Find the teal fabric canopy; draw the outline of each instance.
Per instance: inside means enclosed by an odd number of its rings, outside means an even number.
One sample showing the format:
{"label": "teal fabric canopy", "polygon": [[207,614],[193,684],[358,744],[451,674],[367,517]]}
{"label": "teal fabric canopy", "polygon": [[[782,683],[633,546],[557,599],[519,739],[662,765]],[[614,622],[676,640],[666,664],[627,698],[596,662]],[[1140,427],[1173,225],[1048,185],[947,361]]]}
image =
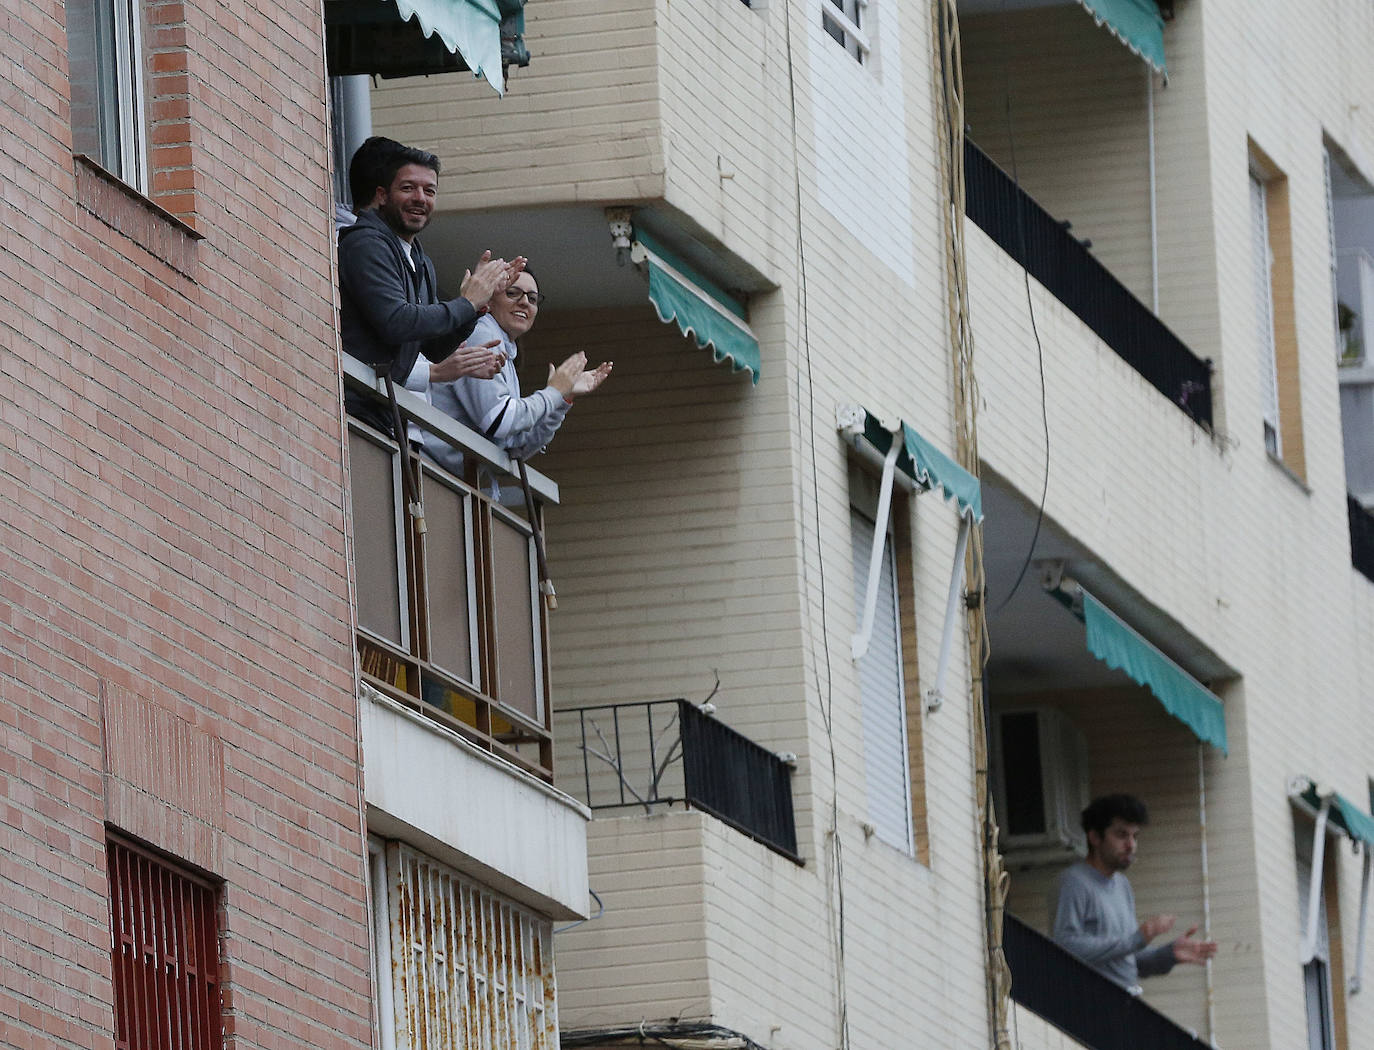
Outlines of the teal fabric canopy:
{"label": "teal fabric canopy", "polygon": [[[1328,813],[1328,820],[1342,830],[1350,837],[1374,848],[1374,817],[1358,807],[1355,803],[1334,791],[1331,796],[1331,806]],[[1310,777],[1306,777],[1307,787],[1298,797],[1315,812],[1321,808],[1321,798],[1316,791],[1316,781]]]}
{"label": "teal fabric canopy", "polygon": [[1137,683],[1147,688],[1160,702],[1167,712],[1188,726],[1199,739],[1225,752],[1227,748],[1225,717],[1222,702],[1194,678],[1087,592],[1082,592],[1087,650],[1110,667],[1121,670]]}
{"label": "teal fabric canopy", "polygon": [[1158,73],[1167,76],[1163,40],[1163,19],[1155,0],[1077,0],[1094,19],[1097,24],[1106,28],[1131,51],[1142,58]]}
{"label": "teal fabric canopy", "polygon": [[502,64],[501,23],[504,17],[520,17],[525,0],[394,0],[402,20],[416,19],[426,37],[437,34],[450,51],[460,55],[474,74],[484,76],[499,94],[504,94],[504,77]]}
{"label": "teal fabric canopy", "polygon": [[[983,520],[980,483],[977,478],[936,447],[904,421],[901,425],[903,436],[903,448],[896,461],[896,466],[921,487],[939,489],[946,503],[955,500],[960,515],[978,523]],[[864,438],[886,457],[893,435],[876,416],[865,410]]]}
{"label": "teal fabric canopy", "polygon": [[734,371],[748,370],[755,385],[759,381],[761,360],[759,344],[749,325],[745,308],[715,283],[642,232],[636,232],[636,241],[649,270],[649,297],[662,323],[676,322],[683,335],[693,339],[699,348],[712,348],[715,362],[729,360]]}

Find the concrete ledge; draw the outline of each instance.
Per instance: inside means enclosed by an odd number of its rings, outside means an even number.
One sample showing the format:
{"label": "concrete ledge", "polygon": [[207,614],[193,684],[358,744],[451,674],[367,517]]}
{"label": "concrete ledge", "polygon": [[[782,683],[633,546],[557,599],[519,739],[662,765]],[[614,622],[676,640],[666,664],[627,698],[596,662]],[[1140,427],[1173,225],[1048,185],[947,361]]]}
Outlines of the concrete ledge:
{"label": "concrete ledge", "polygon": [[364,685],[360,689],[364,777],[369,832],[404,840],[509,897],[553,919],[585,918],[588,913],[586,825],[591,813],[580,802],[469,744],[457,734]]}

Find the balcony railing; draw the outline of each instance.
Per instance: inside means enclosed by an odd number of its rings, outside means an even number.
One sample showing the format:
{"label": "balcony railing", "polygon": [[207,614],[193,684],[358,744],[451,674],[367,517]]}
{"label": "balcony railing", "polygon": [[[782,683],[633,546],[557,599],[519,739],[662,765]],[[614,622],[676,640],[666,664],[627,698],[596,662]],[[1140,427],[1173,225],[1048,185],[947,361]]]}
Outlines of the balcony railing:
{"label": "balcony railing", "polygon": [[1374,513],[1368,510],[1353,496],[1347,495],[1347,502],[1353,566],[1370,580],[1374,582]]}
{"label": "balcony railing", "polygon": [[583,755],[583,798],[593,811],[664,807],[681,804],[703,810],[799,864],[789,765],[773,753],[701,711],[697,705],[678,699],[585,707],[558,712],[559,733],[565,747],[574,739]]}
{"label": "balcony railing", "polygon": [[1204,429],[1212,426],[1211,365],[1198,357],[1067,231],[1065,224],[1053,218],[972,142],[965,141],[966,215],[1078,317],[1140,375]]}
{"label": "balcony railing", "polygon": [[1003,931],[1004,952],[1012,977],[1011,998],[1092,1050],[1210,1050],[1208,1045],[1014,916],[1005,915]]}
{"label": "balcony railing", "polygon": [[[547,613],[538,589],[535,529],[543,503],[557,501],[557,487],[536,472],[528,472],[535,522],[529,520],[516,467],[499,448],[439,413],[417,396],[398,389],[397,399],[405,416],[433,437],[463,447],[466,477],[459,478],[433,465],[358,419],[350,419],[350,484],[359,629],[357,638],[362,674],[370,684],[454,729],[471,742],[551,783],[554,775],[547,649]],[[345,356],[343,369],[350,389],[378,396],[373,369]],[[402,489],[402,454],[410,458],[421,495],[423,523],[409,512]],[[520,507],[509,508],[491,495],[491,481],[521,489]]]}

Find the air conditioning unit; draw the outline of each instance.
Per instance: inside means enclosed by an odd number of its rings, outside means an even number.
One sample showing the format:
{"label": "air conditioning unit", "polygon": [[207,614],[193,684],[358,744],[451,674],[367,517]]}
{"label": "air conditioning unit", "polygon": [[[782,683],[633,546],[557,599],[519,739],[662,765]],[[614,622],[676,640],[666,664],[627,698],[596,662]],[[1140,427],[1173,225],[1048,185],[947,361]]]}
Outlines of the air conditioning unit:
{"label": "air conditioning unit", "polygon": [[1063,713],[1049,706],[995,711],[992,723],[992,784],[1000,829],[1000,844],[1009,862],[1026,865],[1061,862],[1086,850],[1085,837],[1080,825],[1081,813],[1091,800],[1086,738]]}

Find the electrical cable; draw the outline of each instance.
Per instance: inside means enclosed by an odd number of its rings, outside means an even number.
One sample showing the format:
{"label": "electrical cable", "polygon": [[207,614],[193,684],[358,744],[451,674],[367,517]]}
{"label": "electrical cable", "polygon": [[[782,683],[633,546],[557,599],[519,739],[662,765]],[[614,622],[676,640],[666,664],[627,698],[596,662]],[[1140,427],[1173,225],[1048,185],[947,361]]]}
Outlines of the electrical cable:
{"label": "electrical cable", "polygon": [[1051,441],[1048,423],[1047,402],[1043,348],[1036,321],[1029,272],[1026,265],[1027,253],[1024,204],[1020,190],[1015,144],[1015,136],[1011,97],[1010,68],[1009,60],[1004,60],[1004,105],[1012,179],[1015,194],[1018,243],[1028,315],[1037,353],[1042,423],[1045,449],[1045,463],[1041,494],[1031,541],[1014,584],[993,613],[1000,613],[1016,594],[1032,562],[1043,522],[1051,463]]}
{"label": "electrical cable", "polygon": [[[798,266],[797,305],[803,365],[797,372],[796,393],[799,433],[805,435],[810,447],[812,494],[817,542],[816,550],[824,675],[823,685],[815,650],[815,632],[810,632],[812,661],[818,704],[826,737],[831,777],[831,798],[829,840],[835,911],[836,988],[840,1050],[850,1050],[846,980],[843,851],[838,818],[838,777],[833,718],[833,677],[828,631],[828,619],[820,509],[818,466],[815,436],[815,390],[809,338],[809,302],[806,271],[802,185],[797,127],[798,119],[790,3],[783,8],[790,116],[790,129],[795,199],[796,247]],[[799,530],[804,592],[809,593],[811,587],[805,529]],[[806,405],[809,419],[802,419],[803,392],[802,388],[803,372],[807,383]],[[798,493],[804,509],[805,493],[804,484]]]}
{"label": "electrical cable", "polygon": [[[933,65],[941,175],[945,184],[946,289],[949,326],[953,355],[955,433],[960,463],[977,478],[980,471],[977,418],[979,400],[964,237],[965,206],[963,88],[958,16],[953,0],[933,0],[932,44],[938,49]],[[970,726],[976,807],[983,870],[987,977],[986,990],[990,1034],[994,1050],[1011,1050],[1007,1019],[1010,1008],[1010,974],[1002,944],[1002,923],[1008,879],[999,853],[996,817],[989,791],[986,672],[989,651],[982,529],[974,526],[967,551],[967,623],[972,695]]]}

